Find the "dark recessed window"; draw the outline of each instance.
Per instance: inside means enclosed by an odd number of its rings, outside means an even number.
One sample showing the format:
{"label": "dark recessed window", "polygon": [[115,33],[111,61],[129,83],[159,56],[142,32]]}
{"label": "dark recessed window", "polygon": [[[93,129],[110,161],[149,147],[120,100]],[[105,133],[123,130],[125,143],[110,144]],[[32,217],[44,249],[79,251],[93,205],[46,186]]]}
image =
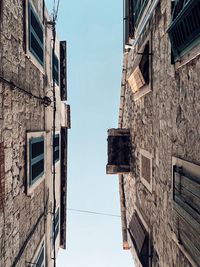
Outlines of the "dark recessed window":
{"label": "dark recessed window", "polygon": [[43,244],[40,251],[39,250],[38,256],[35,263],[35,266],[40,267],[44,267],[45,265],[45,257],[44,244]]}
{"label": "dark recessed window", "polygon": [[134,24],[136,25],[138,24],[141,17],[143,13],[144,9],[148,2],[148,0],[133,0],[133,10]]}
{"label": "dark recessed window", "polygon": [[59,62],[58,58],[55,53],[52,52],[52,77],[54,81],[55,81],[58,86],[59,84]]}
{"label": "dark recessed window", "polygon": [[54,226],[54,222],[53,220],[52,227],[52,244],[53,246],[54,236],[54,232],[55,234],[55,241],[57,237],[59,232],[59,215],[60,217],[59,212],[59,208],[58,208],[55,215],[55,228]]}
{"label": "dark recessed window", "polygon": [[32,7],[30,3],[29,4],[29,16],[28,20],[29,26],[29,49],[30,51],[41,65],[43,66],[44,64],[44,40],[43,27],[38,17]]}
{"label": "dark recessed window", "polygon": [[29,147],[31,148],[29,150],[30,154],[30,182],[29,180],[30,185],[34,184],[44,173],[44,137],[40,137],[38,138],[34,138],[30,139]]}
{"label": "dark recessed window", "polygon": [[55,147],[54,152],[54,159],[56,163],[59,159],[60,150],[59,147],[59,138],[60,140],[59,134],[56,134],[55,136],[54,143]]}

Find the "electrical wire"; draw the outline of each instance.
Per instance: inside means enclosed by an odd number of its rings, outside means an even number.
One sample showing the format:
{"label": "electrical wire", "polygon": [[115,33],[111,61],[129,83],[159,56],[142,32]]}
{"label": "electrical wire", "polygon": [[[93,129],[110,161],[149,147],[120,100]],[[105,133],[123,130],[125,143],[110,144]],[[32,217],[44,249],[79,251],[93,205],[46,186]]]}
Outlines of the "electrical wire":
{"label": "electrical wire", "polygon": [[120,218],[121,216],[119,215],[107,213],[103,213],[94,211],[85,210],[79,209],[67,208],[67,210],[76,212],[85,213],[97,215],[107,216],[112,217],[116,217]]}
{"label": "electrical wire", "polygon": [[0,75],[0,80],[5,83],[6,83],[12,87],[12,90],[15,90],[16,89],[40,101],[42,105],[43,104],[45,106],[47,106],[51,104],[50,101],[48,104],[48,100],[49,101],[47,96],[42,97],[35,95],[32,93],[19,86],[15,85],[13,82],[6,79],[1,76]]}

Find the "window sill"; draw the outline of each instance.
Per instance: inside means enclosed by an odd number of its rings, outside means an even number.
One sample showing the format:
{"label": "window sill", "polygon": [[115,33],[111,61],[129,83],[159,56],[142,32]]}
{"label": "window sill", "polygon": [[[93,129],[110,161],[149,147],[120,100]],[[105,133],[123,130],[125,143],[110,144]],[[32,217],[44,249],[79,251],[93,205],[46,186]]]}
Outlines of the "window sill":
{"label": "window sill", "polygon": [[146,85],[144,86],[135,93],[134,94],[134,101],[136,101],[147,94],[152,91],[153,90],[151,90],[149,85]]}

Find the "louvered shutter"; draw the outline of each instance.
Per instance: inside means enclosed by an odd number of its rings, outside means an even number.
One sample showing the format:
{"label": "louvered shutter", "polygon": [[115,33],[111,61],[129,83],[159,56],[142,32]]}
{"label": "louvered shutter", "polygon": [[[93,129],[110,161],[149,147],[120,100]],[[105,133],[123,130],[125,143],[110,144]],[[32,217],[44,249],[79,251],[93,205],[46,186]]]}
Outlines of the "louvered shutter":
{"label": "louvered shutter", "polygon": [[173,201],[174,215],[174,231],[176,234],[178,239],[192,257],[195,262],[199,265],[200,253],[200,245],[199,241],[200,231],[200,173],[198,177],[188,172],[185,168],[181,167],[181,168],[175,165],[173,168],[173,197],[174,203]]}
{"label": "louvered shutter", "polygon": [[176,59],[179,55],[180,55],[185,51],[194,45],[198,42],[200,42],[199,37],[200,39],[200,0],[182,1],[178,0],[175,5],[173,13],[171,26],[170,26],[168,31],[172,47],[173,52]]}
{"label": "louvered shutter", "polygon": [[29,15],[28,19],[29,25],[29,49],[30,51],[42,66],[44,65],[44,40],[43,27],[38,17],[32,7],[30,3],[29,4]]}
{"label": "louvered shutter", "polygon": [[149,236],[144,226],[139,218],[136,211],[135,211],[132,216],[132,218],[129,225],[129,232],[133,243],[137,254],[142,266],[147,267],[149,266]]}
{"label": "louvered shutter", "polygon": [[67,99],[67,58],[66,60],[67,54],[67,48],[66,41],[61,41],[60,44],[60,89],[61,101],[66,101]]}

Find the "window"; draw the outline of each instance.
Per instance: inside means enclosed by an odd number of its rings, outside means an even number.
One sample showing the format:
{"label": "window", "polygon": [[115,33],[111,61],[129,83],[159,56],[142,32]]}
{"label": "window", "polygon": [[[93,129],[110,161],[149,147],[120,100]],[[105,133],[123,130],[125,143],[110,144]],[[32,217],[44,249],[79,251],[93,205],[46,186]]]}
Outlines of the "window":
{"label": "window", "polygon": [[61,101],[66,101],[67,99],[67,61],[66,57],[67,51],[67,46],[66,41],[61,41],[60,44],[60,89]]}
{"label": "window", "polygon": [[36,260],[35,265],[38,267],[44,267],[45,265],[45,254],[44,247],[44,243],[43,243],[38,255],[37,259]]}
{"label": "window", "polygon": [[147,0],[124,0],[124,45],[129,43],[130,39],[133,39],[134,37],[135,28],[138,25],[144,11],[149,1]]}
{"label": "window", "polygon": [[59,156],[60,152],[59,145],[60,141],[58,140],[60,139],[59,134],[56,134],[55,136],[54,143],[55,147],[53,155],[54,157],[55,162],[59,161]]}
{"label": "window", "polygon": [[54,225],[54,221],[52,221],[52,244],[53,246],[54,238],[54,230],[55,232],[55,239],[56,241],[59,231],[59,215],[60,217],[59,212],[59,208],[58,208],[55,215],[55,228]]}
{"label": "window", "polygon": [[152,191],[152,156],[148,151],[141,149],[140,152],[140,178],[142,182],[151,193]]}
{"label": "window", "polygon": [[196,44],[200,43],[200,2],[195,0],[177,0],[174,5],[172,13],[172,21],[168,31],[172,47],[173,55],[174,53],[175,60],[186,53],[189,50],[193,48]]}
{"label": "window", "polygon": [[45,245],[44,238],[43,238],[39,246],[38,247],[38,248],[33,259],[32,260],[32,264],[35,264],[33,265],[39,267],[43,267],[47,266],[45,264]]}
{"label": "window", "polygon": [[29,2],[28,9],[29,13],[28,19],[29,37],[29,49],[30,51],[40,64],[41,65],[43,66],[44,64],[44,40],[43,27],[38,17],[33,9],[32,5]]}
{"label": "window", "polygon": [[142,53],[138,53],[138,55],[135,60],[134,65],[134,69],[132,73],[128,79],[128,82],[134,94],[134,100],[135,100],[142,96],[150,91],[151,91],[150,84],[150,66],[151,68],[150,59],[150,44],[148,40],[142,50]]}
{"label": "window", "polygon": [[45,156],[44,158],[45,152],[44,154],[45,148],[45,139],[44,137],[45,133],[43,132],[34,132],[30,133],[27,133],[27,164],[28,162],[27,171],[27,192],[28,194],[32,192],[39,183],[44,179],[45,165]]}
{"label": "window", "polygon": [[188,253],[194,262],[198,265],[200,257],[199,237],[200,233],[200,166],[177,158],[172,158],[173,184],[173,222],[173,229],[175,233],[177,239],[177,243],[182,245],[184,249],[184,252]]}
{"label": "window", "polygon": [[58,86],[59,84],[59,62],[58,58],[54,52],[54,55],[52,51],[52,67],[53,65],[52,70],[52,77],[56,83]]}
{"label": "window", "polygon": [[136,25],[138,24],[144,10],[144,9],[146,6],[148,2],[148,0],[133,0],[133,10],[134,24]]}
{"label": "window", "polygon": [[44,173],[44,137],[40,137],[38,138],[33,138],[29,141],[30,151],[29,149],[30,155],[30,185],[31,185],[37,181]]}
{"label": "window", "polygon": [[129,38],[133,38],[134,36],[134,29],[133,12],[133,0],[124,0],[124,32],[124,45],[129,43]]}
{"label": "window", "polygon": [[130,236],[136,252],[139,259],[143,267],[147,267],[150,266],[149,263],[150,256],[149,247],[149,235],[144,226],[136,211],[134,211],[134,212],[131,219],[128,230]]}

